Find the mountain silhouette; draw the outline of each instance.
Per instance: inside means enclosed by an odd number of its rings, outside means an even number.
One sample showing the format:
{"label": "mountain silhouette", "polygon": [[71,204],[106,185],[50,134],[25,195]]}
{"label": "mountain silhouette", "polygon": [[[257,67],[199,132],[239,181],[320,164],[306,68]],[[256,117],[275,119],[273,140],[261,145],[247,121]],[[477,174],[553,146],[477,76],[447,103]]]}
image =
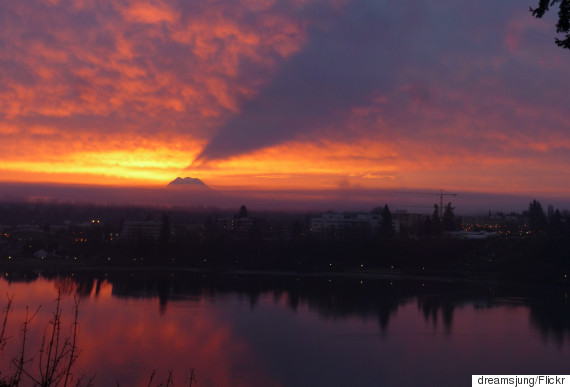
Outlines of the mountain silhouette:
{"label": "mountain silhouette", "polygon": [[199,179],[197,178],[188,177],[180,178],[182,177],[178,177],[174,180],[172,181],[167,185],[172,186],[176,186],[180,185],[189,186],[196,186],[207,187],[207,185]]}

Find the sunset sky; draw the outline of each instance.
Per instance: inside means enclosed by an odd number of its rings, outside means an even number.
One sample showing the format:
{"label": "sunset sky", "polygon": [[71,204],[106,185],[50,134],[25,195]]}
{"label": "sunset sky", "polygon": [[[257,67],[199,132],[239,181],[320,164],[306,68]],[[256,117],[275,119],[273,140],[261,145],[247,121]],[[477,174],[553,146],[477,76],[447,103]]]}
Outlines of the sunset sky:
{"label": "sunset sky", "polygon": [[305,190],[348,189],[438,189],[517,194],[570,195],[570,52],[554,45],[556,8],[543,19],[535,20],[528,10],[539,1],[501,0],[423,0],[165,0],[143,1],[119,0],[9,0],[0,2],[0,181],[86,184],[163,186],[178,176],[192,176],[217,189]]}

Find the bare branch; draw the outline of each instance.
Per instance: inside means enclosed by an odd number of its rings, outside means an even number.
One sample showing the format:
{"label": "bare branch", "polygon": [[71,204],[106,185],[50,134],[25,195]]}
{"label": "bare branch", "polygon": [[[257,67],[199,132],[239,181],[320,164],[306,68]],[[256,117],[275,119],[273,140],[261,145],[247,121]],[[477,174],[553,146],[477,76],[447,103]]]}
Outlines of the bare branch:
{"label": "bare branch", "polygon": [[10,313],[12,303],[14,296],[14,295],[11,296],[7,295],[7,305],[4,311],[4,317],[2,327],[2,329],[0,333],[0,351],[4,349],[6,344],[7,339],[5,337],[6,328],[8,317],[9,311]]}
{"label": "bare branch", "polygon": [[80,298],[76,295],[74,298],[74,315],[73,330],[71,346],[67,367],[65,375],[64,387],[66,387],[71,374],[71,368],[74,363],[79,355],[79,352],[77,347],[78,329],[78,315]]}
{"label": "bare branch", "polygon": [[150,379],[148,385],[148,387],[151,387],[153,379],[154,379],[155,374],[156,370],[153,370],[152,375],[151,373]]}

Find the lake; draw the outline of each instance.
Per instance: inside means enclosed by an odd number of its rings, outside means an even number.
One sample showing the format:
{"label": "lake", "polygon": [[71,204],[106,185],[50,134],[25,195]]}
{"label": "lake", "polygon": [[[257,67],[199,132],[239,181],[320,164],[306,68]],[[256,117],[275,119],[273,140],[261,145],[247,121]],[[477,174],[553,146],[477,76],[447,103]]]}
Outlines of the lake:
{"label": "lake", "polygon": [[21,342],[20,330],[28,306],[30,311],[41,308],[30,324],[26,345],[26,356],[35,360],[26,366],[37,375],[38,354],[44,329],[53,315],[58,291],[62,294],[62,336],[71,336],[74,296],[80,296],[78,345],[82,352],[73,368],[74,377],[95,375],[95,385],[146,386],[154,370],[153,385],[165,383],[171,370],[174,385],[189,386],[191,369],[195,371],[196,386],[410,386],[469,385],[472,374],[568,374],[570,354],[569,340],[570,318],[567,289],[558,287],[501,285],[491,281],[477,282],[399,278],[376,278],[366,274],[346,276],[326,274],[312,276],[140,271],[126,271],[36,274],[32,273],[2,273],[0,293],[14,296],[7,328],[9,338],[1,356],[2,375],[13,373],[12,359],[18,355]]}

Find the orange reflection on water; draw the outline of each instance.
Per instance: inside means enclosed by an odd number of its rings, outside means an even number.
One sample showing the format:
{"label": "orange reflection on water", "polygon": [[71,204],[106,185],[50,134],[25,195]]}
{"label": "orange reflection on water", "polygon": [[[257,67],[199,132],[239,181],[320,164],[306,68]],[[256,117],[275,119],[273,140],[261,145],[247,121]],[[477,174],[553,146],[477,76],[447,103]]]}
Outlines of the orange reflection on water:
{"label": "orange reflection on water", "polygon": [[[519,297],[492,297],[478,284],[419,282],[361,280],[335,277],[332,282],[306,278],[275,281],[275,287],[267,285],[267,278],[246,277],[234,282],[225,277],[202,282],[203,276],[182,276],[173,282],[170,276],[114,273],[113,285],[105,279],[86,276],[80,279],[48,281],[42,278],[30,283],[1,281],[0,290],[16,294],[14,310],[10,317],[10,331],[16,333],[25,315],[24,303],[43,304],[42,308],[30,328],[29,341],[30,355],[36,353],[44,327],[52,314],[57,288],[83,294],[79,318],[79,345],[83,351],[75,369],[77,375],[97,372],[96,385],[146,385],[153,370],[157,371],[155,383],[165,383],[168,370],[174,370],[175,384],[188,384],[189,368],[195,368],[198,385],[217,386],[320,385],[393,385],[414,386],[426,382],[431,385],[460,385],[465,376],[475,373],[496,374],[502,371],[515,375],[527,369],[556,374],[566,368],[569,349],[567,311],[564,294],[548,293],[548,297],[529,300]],[[65,332],[69,332],[72,308],[71,295],[65,295],[62,306]],[[10,353],[17,353],[18,339],[9,341]],[[561,305],[553,295],[563,296]]]}
{"label": "orange reflection on water", "polygon": [[[197,380],[204,386],[276,385],[262,369],[250,369],[257,363],[255,355],[246,341],[238,335],[230,322],[224,320],[223,315],[203,301],[171,305],[166,313],[159,313],[159,299],[116,298],[113,294],[112,285],[105,281],[82,287],[72,278],[60,279],[54,281],[38,280],[30,284],[0,282],[0,290],[15,295],[13,311],[10,315],[10,332],[17,332],[20,325],[26,318],[26,304],[32,308],[42,305],[31,326],[28,338],[30,355],[38,350],[43,330],[55,309],[54,301],[59,288],[63,295],[62,309],[63,333],[71,332],[73,294],[87,293],[81,300],[79,314],[79,331],[78,344],[82,351],[74,370],[88,376],[96,372],[96,385],[114,385],[117,381],[122,385],[146,386],[152,373],[156,370],[155,381],[165,383],[168,376],[168,370],[174,370],[175,384],[187,384],[190,368],[195,368]],[[17,354],[19,349],[19,340],[11,340],[5,353]]]}

